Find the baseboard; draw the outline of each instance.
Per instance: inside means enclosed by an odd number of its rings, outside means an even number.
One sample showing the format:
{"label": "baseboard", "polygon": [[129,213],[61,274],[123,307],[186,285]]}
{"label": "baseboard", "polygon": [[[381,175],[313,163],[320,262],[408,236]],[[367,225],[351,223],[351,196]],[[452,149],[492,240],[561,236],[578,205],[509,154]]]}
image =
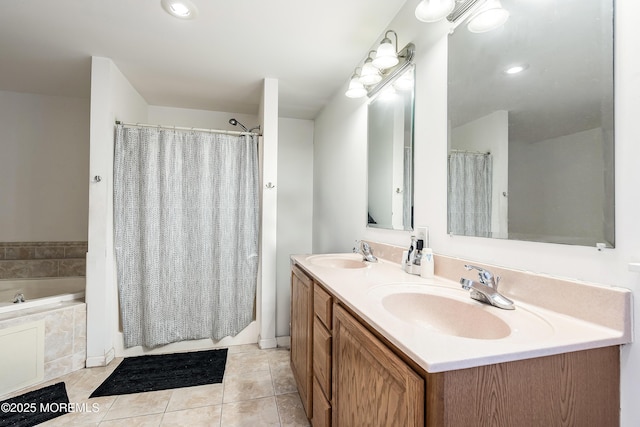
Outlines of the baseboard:
{"label": "baseboard", "polygon": [[290,336],[283,336],[281,337],[276,337],[277,345],[278,347],[283,348],[290,348],[290,343],[291,341]]}
{"label": "baseboard", "polygon": [[262,349],[276,348],[278,345],[277,339],[275,338],[265,339],[261,339],[259,336],[258,345],[259,346],[261,350]]}
{"label": "baseboard", "polygon": [[87,357],[86,362],[86,368],[97,367],[103,367],[108,365],[115,357],[115,349],[111,348],[105,355],[101,356],[97,356]]}

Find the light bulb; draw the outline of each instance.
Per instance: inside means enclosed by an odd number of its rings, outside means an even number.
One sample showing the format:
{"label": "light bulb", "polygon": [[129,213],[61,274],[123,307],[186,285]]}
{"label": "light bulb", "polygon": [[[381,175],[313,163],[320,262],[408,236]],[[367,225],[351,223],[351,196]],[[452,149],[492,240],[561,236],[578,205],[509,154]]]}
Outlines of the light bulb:
{"label": "light bulb", "polygon": [[503,25],[509,19],[509,12],[503,8],[499,0],[495,0],[489,2],[485,8],[483,8],[471,18],[467,25],[468,30],[473,33],[481,33],[490,31]]}
{"label": "light bulb", "polygon": [[516,65],[508,67],[509,68],[504,69],[504,73],[509,75],[516,74],[520,73],[528,68],[528,64],[519,64],[521,65]]}
{"label": "light bulb", "polygon": [[354,74],[351,79],[347,90],[345,93],[346,96],[352,98],[359,98],[365,96],[367,92],[362,83],[356,74]]}
{"label": "light bulb", "polygon": [[187,17],[190,13],[190,12],[189,8],[185,5],[181,3],[172,3],[170,7],[173,14],[183,17]]}
{"label": "light bulb", "polygon": [[455,6],[454,0],[422,0],[415,9],[415,15],[417,19],[423,22],[435,22],[441,20],[451,13]]}
{"label": "light bulb", "polygon": [[182,19],[189,20],[195,18],[197,14],[197,9],[193,3],[189,0],[161,0],[161,4],[164,10],[171,15],[177,18]]}
{"label": "light bulb", "polygon": [[365,85],[372,85],[378,83],[382,80],[382,76],[380,74],[379,70],[373,65],[372,61],[369,57],[363,65],[362,70],[360,76],[360,82]]}
{"label": "light bulb", "polygon": [[381,43],[376,51],[376,55],[372,62],[375,67],[379,69],[386,69],[394,66],[398,64],[399,62],[395,48],[389,39],[385,38]]}

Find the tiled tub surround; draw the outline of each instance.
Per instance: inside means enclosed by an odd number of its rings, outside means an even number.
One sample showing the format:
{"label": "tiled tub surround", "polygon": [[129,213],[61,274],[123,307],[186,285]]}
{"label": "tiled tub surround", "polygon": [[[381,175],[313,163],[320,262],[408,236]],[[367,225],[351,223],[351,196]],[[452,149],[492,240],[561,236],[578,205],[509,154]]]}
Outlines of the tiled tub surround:
{"label": "tiled tub surround", "polygon": [[87,242],[2,242],[0,246],[0,279],[56,277],[85,276],[86,262]]}
{"label": "tiled tub surround", "polygon": [[[292,261],[302,267],[354,312],[427,372],[440,372],[615,345],[631,342],[631,293],[625,289],[596,286],[551,278],[490,266],[486,267],[503,278],[499,288],[502,294],[515,301],[516,306],[542,317],[554,329],[552,334],[529,340],[515,335],[500,339],[480,340],[463,338],[428,332],[416,325],[410,325],[394,317],[370,296],[370,290],[381,285],[399,285],[408,283],[457,293],[466,299],[469,291],[462,290],[459,282],[460,276],[475,279],[475,273],[465,271],[463,260],[440,256],[435,259],[436,278],[426,279],[405,273],[398,263],[403,249],[372,243],[374,253],[381,261],[365,268],[347,269],[321,267],[310,262],[307,255],[292,256]],[[482,309],[507,318],[512,312],[482,305]]]}
{"label": "tiled tub surround", "polygon": [[[79,300],[75,300],[28,308],[15,312],[0,313],[0,330],[41,320],[45,321],[44,354],[44,381],[54,379],[85,367],[86,351],[86,304]],[[0,348],[2,352],[11,351],[11,348]]]}

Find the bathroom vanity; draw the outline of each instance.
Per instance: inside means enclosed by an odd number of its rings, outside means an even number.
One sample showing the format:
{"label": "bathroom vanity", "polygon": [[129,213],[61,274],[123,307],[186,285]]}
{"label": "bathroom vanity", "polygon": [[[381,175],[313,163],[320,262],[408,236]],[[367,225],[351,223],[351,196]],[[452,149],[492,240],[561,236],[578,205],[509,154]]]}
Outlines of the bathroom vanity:
{"label": "bathroom vanity", "polygon": [[[470,299],[457,282],[438,276],[431,280],[405,274],[398,264],[382,260],[377,263],[364,263],[358,254],[292,256],[291,364],[305,410],[313,426],[485,426],[595,425],[610,426],[619,425],[619,345],[630,341],[630,295],[626,290],[584,286],[596,298],[608,297],[597,306],[601,313],[593,319],[585,319],[519,300],[518,296],[528,300],[526,292],[517,292],[515,287],[505,287],[504,292],[516,302],[516,310],[501,310]],[[570,291],[581,285],[569,284],[560,294]],[[577,303],[589,303],[583,291]]]}

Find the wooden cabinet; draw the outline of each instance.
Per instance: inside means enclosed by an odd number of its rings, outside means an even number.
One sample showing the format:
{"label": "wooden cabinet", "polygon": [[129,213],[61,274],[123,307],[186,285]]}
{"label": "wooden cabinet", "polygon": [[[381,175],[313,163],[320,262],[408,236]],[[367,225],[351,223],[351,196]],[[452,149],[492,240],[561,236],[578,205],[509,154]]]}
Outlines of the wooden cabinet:
{"label": "wooden cabinet", "polygon": [[619,382],[619,348],[615,346],[601,348],[572,352],[549,356],[431,374],[427,374],[427,425],[440,427],[475,426],[535,427],[544,426],[619,426]]}
{"label": "wooden cabinet", "polygon": [[385,427],[394,425],[401,426],[424,426],[424,403],[425,395],[424,380],[343,308],[334,304],[333,351],[333,403],[332,407],[334,427],[346,427],[360,425]]}
{"label": "wooden cabinet", "polygon": [[391,426],[418,426],[441,427],[476,426],[612,426],[619,425],[620,347],[614,346],[438,373],[428,373],[364,321],[344,307],[340,301],[296,266],[292,267],[291,336],[291,365],[306,413],[314,427]]}
{"label": "wooden cabinet", "polygon": [[291,366],[293,373],[303,405],[308,417],[311,418],[312,410],[312,383],[313,367],[312,363],[313,341],[313,281],[301,270],[293,265],[291,279],[291,325],[290,329],[291,341]]}
{"label": "wooden cabinet", "polygon": [[314,282],[314,312],[313,361],[314,383],[313,416],[312,421],[313,427],[330,427],[332,408],[331,402],[332,392],[332,379],[331,375],[332,369],[332,322],[333,300],[330,294],[319,285]]}

